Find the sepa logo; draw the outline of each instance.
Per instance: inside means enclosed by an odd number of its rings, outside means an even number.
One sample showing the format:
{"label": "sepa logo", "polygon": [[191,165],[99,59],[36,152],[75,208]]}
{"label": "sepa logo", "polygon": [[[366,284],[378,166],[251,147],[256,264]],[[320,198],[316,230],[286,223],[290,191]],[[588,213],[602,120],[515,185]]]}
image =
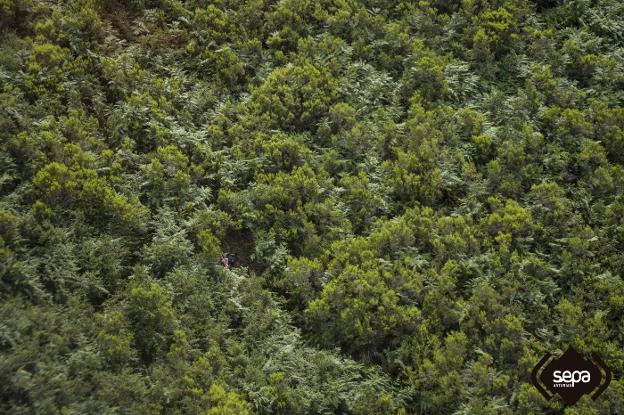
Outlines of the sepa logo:
{"label": "sepa logo", "polygon": [[590,383],[591,379],[591,374],[588,370],[577,371],[579,370],[571,371],[567,370],[563,371],[559,370],[555,370],[553,373],[553,388],[568,387],[574,387],[576,383]]}
{"label": "sepa logo", "polygon": [[[592,354],[592,360],[587,359],[570,347],[566,352],[556,359],[551,359],[551,355],[547,354],[533,369],[532,378],[533,383],[541,394],[548,400],[555,394],[559,395],[565,404],[574,405],[584,394],[591,394],[592,399],[597,399],[608,386],[611,380],[611,371],[597,354]],[[604,382],[602,370],[604,371]]]}

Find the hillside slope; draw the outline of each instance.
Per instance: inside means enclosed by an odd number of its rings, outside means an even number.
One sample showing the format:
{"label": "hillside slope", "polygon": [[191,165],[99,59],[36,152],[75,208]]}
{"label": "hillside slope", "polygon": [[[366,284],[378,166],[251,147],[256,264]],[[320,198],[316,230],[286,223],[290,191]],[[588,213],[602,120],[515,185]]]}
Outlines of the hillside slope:
{"label": "hillside slope", "polygon": [[[429,1],[275,0],[70,0],[62,1],[0,0],[0,413],[17,414],[501,414],[624,414],[624,4],[616,0],[433,0]],[[530,383],[530,372],[546,352],[556,353],[570,348],[601,355],[613,371],[614,381],[596,402],[586,397],[573,407],[544,399]],[[223,252],[237,252],[240,262],[226,270],[218,259]]]}

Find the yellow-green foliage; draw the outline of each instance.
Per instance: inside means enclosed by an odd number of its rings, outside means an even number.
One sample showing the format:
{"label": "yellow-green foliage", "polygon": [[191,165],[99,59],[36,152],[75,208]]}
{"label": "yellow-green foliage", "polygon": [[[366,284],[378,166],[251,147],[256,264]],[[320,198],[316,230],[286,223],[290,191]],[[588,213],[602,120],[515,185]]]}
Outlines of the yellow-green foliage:
{"label": "yellow-green foliage", "polygon": [[326,112],[337,96],[337,83],[325,69],[316,67],[308,62],[300,66],[289,65],[285,67],[275,69],[261,86],[253,91],[251,103],[252,110],[260,115],[260,119],[271,127],[282,128],[286,130],[303,128],[315,125]]}
{"label": "yellow-green foliage", "polygon": [[[400,415],[623,414],[624,336],[624,81],[622,42],[624,23],[621,2],[614,0],[420,0],[218,0],[76,0],[56,1],[0,0],[0,414],[127,414]],[[587,397],[568,408],[557,398],[545,400],[529,381],[532,368],[547,352],[555,355],[571,346],[586,354],[598,353],[612,369],[613,382],[597,401]],[[221,255],[236,258],[225,269]]]}

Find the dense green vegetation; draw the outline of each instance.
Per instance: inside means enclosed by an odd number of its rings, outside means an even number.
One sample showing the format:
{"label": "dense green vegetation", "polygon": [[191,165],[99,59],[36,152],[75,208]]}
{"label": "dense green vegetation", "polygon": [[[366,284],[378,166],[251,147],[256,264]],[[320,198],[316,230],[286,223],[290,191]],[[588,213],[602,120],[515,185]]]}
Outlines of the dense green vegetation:
{"label": "dense green vegetation", "polygon": [[[68,0],[64,1],[0,0],[0,413],[21,414],[501,414],[624,414],[624,4],[617,0],[435,0],[415,2],[400,0]],[[568,348],[599,353],[613,370],[614,380],[603,396],[566,409],[558,400],[545,401],[530,382],[530,370],[544,354]],[[222,252],[238,252],[241,263],[226,270],[218,260]]]}

